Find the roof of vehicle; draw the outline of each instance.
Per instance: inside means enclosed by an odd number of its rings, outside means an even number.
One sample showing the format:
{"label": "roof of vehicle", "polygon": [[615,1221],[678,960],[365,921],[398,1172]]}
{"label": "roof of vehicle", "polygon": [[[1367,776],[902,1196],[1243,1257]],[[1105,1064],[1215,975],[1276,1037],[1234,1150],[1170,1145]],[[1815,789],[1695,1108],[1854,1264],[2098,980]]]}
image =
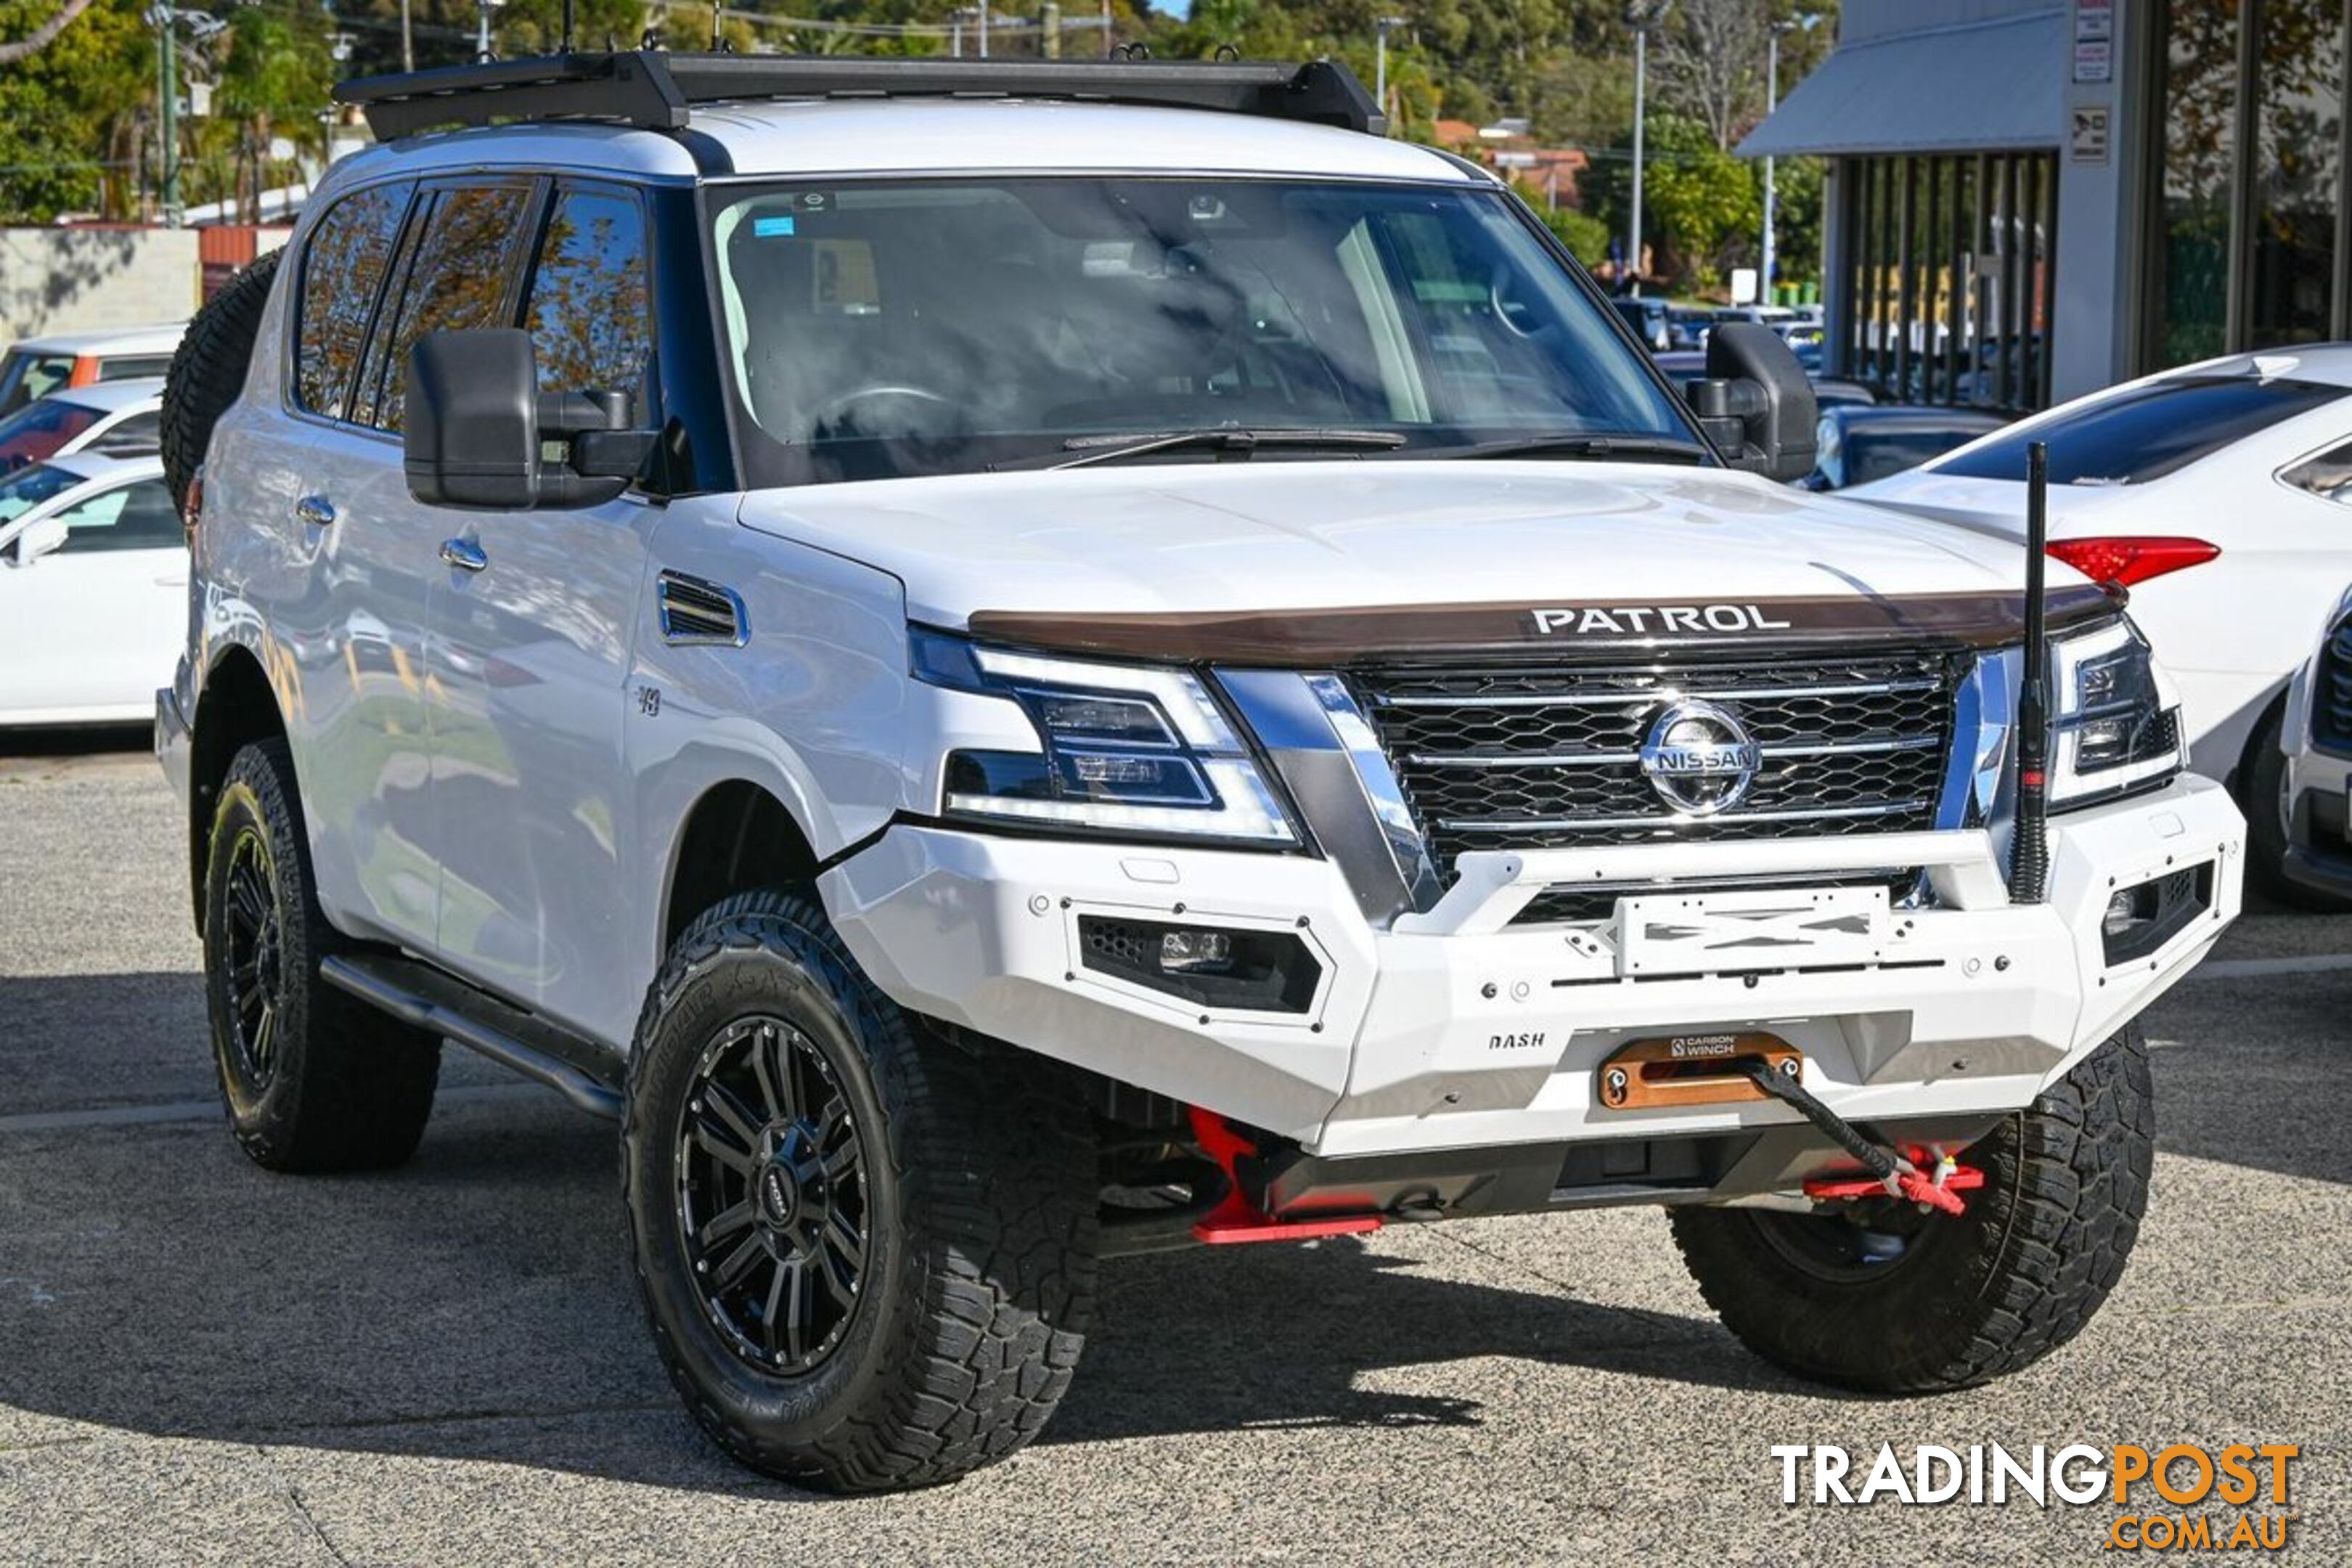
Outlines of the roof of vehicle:
{"label": "roof of vehicle", "polygon": [[51,333],[20,340],[12,346],[12,350],[47,353],[100,357],[168,353],[176,346],[185,329],[185,321],[141,326],[77,332]]}
{"label": "roof of vehicle", "polygon": [[95,383],[86,386],[59,389],[49,393],[37,401],[69,404],[107,414],[134,409],[142,404],[159,405],[165,381],[163,377],[131,377],[125,379]]}
{"label": "roof of vehicle", "polygon": [[908,99],[743,102],[698,108],[690,132],[703,146],[703,163],[677,136],[659,131],[590,123],[528,123],[404,138],[344,160],[336,169],[335,185],[391,173],[478,167],[486,160],[674,179],[694,179],[714,163],[741,177],[999,173],[1007,172],[1274,174],[1486,184],[1490,177],[1425,147],[1330,127],[1190,109],[1014,99],[966,100]]}
{"label": "roof of vehicle", "polygon": [[2152,379],[2178,379],[2249,374],[2352,388],[2352,342],[2303,345],[2224,356],[2168,370]]}

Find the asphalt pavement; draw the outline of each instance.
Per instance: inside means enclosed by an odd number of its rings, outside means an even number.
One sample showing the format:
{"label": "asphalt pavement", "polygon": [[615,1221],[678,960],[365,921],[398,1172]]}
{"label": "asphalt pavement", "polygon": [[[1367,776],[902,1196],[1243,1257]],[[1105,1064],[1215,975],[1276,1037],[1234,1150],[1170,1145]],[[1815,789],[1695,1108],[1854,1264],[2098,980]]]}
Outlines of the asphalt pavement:
{"label": "asphalt pavement", "polygon": [[440,1107],[413,1164],[389,1175],[275,1177],[248,1164],[223,1131],[208,1062],[180,815],[149,759],[79,736],[0,749],[0,1563],[443,1563],[686,1562],[1989,1563],[2092,1561],[2105,1546],[2113,1506],[1785,1507],[1771,1445],[1897,1446],[2294,1443],[2289,1560],[2352,1562],[2352,1115],[2347,1115],[2352,919],[2258,912],[2150,1016],[2161,1137],[2151,1210],[2132,1265],[2105,1310],[2074,1344],[2020,1376],[1950,1397],[1886,1402],[1841,1397],[1750,1358],[1707,1314],[1652,1210],[1388,1228],[1366,1240],[1181,1253],[1113,1263],[1076,1387],[1041,1443],[961,1484],[908,1496],[836,1500],[763,1480],[726,1460],[682,1415],[650,1350],[622,1252],[613,1128],[452,1048]]}

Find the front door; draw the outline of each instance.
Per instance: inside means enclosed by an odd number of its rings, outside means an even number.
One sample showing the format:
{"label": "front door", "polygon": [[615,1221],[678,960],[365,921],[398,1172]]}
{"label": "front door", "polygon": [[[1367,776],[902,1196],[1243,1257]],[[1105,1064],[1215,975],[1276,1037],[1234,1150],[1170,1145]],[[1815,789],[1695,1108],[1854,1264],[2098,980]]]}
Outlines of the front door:
{"label": "front door", "polygon": [[[436,581],[432,612],[436,690],[434,782],[441,882],[440,952],[452,967],[549,1016],[595,1033],[636,1012],[621,917],[625,796],[621,732],[635,626],[647,591],[646,541],[662,510],[634,493],[597,508],[487,514],[441,511],[456,560]],[[658,421],[647,405],[653,349],[645,216],[637,194],[623,188],[559,180],[541,210],[519,321],[531,334],[541,391],[624,390],[635,396],[640,420]]]}

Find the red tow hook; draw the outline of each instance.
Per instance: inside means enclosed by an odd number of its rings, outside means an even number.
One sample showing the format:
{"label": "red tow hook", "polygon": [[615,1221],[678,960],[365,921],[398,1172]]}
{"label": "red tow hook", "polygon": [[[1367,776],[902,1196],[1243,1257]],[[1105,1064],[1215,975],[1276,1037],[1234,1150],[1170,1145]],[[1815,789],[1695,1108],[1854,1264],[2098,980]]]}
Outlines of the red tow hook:
{"label": "red tow hook", "polygon": [[[1896,1167],[1895,1195],[1954,1215],[1964,1213],[1964,1205],[1958,1194],[1982,1188],[1986,1181],[1981,1170],[1946,1159],[1936,1163],[1936,1173],[1931,1175],[1918,1167],[1926,1157],[1924,1151],[1915,1151]],[[1864,1172],[1847,1175],[1814,1177],[1802,1184],[1805,1196],[1815,1201],[1874,1197],[1889,1194],[1886,1183]]]}
{"label": "red tow hook", "polygon": [[1195,1139],[1203,1153],[1215,1163],[1227,1179],[1227,1194],[1216,1206],[1192,1227],[1194,1239],[1207,1245],[1301,1240],[1375,1231],[1383,1226],[1381,1216],[1369,1214],[1287,1221],[1265,1214],[1246,1195],[1235,1164],[1239,1157],[1257,1151],[1222,1117],[1196,1106],[1188,1109]]}

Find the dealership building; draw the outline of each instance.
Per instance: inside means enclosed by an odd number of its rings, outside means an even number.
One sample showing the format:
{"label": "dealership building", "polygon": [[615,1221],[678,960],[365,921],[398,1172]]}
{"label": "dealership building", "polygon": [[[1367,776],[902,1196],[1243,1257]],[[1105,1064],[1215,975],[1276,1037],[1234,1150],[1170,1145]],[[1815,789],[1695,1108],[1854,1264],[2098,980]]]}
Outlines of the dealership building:
{"label": "dealership building", "polygon": [[1744,154],[1827,158],[1823,257],[1832,368],[1907,400],[2030,409],[2132,376],[2225,353],[2352,336],[2352,193],[2347,193],[2347,47],[2352,0],[1845,0],[1837,47],[1740,146]]}

